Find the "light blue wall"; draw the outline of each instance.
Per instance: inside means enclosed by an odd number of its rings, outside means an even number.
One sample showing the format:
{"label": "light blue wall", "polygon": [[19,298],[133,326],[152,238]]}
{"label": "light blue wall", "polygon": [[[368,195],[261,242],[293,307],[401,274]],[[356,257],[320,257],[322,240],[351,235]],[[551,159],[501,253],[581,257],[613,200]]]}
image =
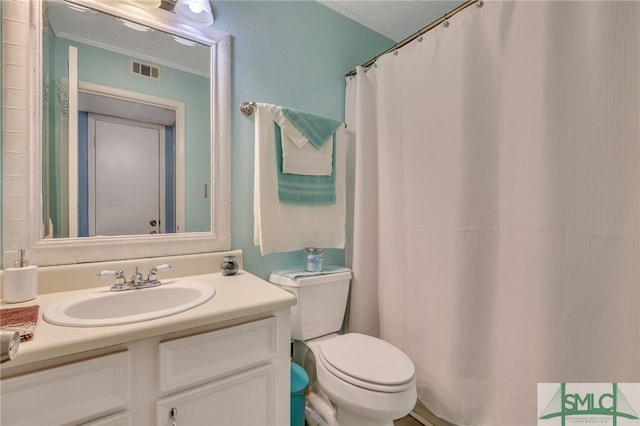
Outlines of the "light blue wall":
{"label": "light blue wall", "polygon": [[[318,113],[344,121],[344,107],[345,73],[391,46],[392,41],[360,25],[313,1],[214,1],[215,27],[233,35],[232,144],[232,247],[244,251],[245,269],[265,279],[275,269],[304,267],[303,251],[260,256],[259,248],[253,245],[253,181],[254,119],[241,114],[237,106],[244,101],[263,101]],[[325,264],[344,264],[344,250],[325,250]]]}

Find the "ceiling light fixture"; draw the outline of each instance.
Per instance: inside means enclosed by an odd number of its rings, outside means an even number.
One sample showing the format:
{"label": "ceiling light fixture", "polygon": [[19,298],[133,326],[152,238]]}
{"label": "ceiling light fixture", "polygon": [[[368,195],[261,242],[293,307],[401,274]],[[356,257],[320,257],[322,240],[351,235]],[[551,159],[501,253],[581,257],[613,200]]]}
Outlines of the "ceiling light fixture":
{"label": "ceiling light fixture", "polygon": [[139,24],[120,18],[115,18],[127,27],[136,31],[145,32],[152,31],[152,29],[143,25]]}
{"label": "ceiling light fixture", "polygon": [[71,3],[65,3],[67,7],[78,12],[85,13],[91,13],[96,14],[97,12],[91,9],[87,8],[83,6],[78,5]]}
{"label": "ceiling light fixture", "polygon": [[185,39],[174,35],[172,37],[176,42],[185,46],[193,47],[198,45],[199,44],[190,40]]}
{"label": "ceiling light fixture", "polygon": [[178,1],[174,10],[177,15],[187,20],[192,24],[202,26],[210,26],[214,21],[209,0],[178,0]]}

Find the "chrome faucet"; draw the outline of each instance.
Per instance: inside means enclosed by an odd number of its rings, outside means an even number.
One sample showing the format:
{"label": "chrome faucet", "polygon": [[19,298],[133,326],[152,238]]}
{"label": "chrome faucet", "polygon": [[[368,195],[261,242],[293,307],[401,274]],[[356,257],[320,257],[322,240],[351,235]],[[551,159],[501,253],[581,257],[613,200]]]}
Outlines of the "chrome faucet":
{"label": "chrome faucet", "polygon": [[96,275],[101,278],[115,277],[116,281],[114,285],[109,289],[112,291],[121,291],[159,286],[161,283],[157,278],[157,272],[167,271],[171,269],[171,265],[167,264],[163,264],[150,268],[147,279],[144,279],[142,273],[140,273],[138,267],[135,268],[135,272],[128,283],[127,282],[123,271],[108,270],[104,270]]}
{"label": "chrome faucet", "polygon": [[139,272],[139,268],[137,267],[135,267],[135,272],[131,279],[131,283],[135,286],[137,287],[141,285],[143,282],[143,277],[141,273]]}

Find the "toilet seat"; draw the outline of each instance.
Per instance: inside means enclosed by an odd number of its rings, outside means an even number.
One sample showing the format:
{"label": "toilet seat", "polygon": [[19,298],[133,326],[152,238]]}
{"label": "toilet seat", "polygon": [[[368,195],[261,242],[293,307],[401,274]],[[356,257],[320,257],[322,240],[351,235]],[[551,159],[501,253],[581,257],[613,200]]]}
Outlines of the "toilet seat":
{"label": "toilet seat", "polygon": [[400,350],[389,343],[371,336],[358,333],[348,333],[323,342],[319,346],[319,358],[324,367],[332,374],[343,380],[356,386],[380,392],[401,392],[415,385],[415,369],[410,359]]}

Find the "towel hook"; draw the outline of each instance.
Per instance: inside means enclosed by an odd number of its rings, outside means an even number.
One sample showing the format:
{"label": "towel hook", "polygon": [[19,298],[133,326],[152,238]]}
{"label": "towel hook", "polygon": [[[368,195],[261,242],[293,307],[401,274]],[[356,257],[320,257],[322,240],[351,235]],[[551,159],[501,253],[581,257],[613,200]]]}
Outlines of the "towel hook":
{"label": "towel hook", "polygon": [[244,115],[249,116],[254,112],[254,110],[257,106],[255,102],[251,101],[249,102],[245,101],[240,104],[240,110]]}

